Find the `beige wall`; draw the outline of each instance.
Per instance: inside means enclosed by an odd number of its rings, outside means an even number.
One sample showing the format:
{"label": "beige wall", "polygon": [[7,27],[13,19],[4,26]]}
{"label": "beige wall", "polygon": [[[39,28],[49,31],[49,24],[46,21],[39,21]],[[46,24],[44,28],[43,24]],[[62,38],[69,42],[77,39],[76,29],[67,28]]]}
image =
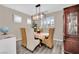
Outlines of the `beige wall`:
{"label": "beige wall", "polygon": [[63,38],[63,10],[55,12],[52,13],[50,13],[47,15],[53,16],[55,20],[55,32],[54,39],[59,40],[61,40],[62,42]]}
{"label": "beige wall", "polygon": [[[26,27],[27,23],[26,25],[27,22],[26,22],[28,15],[22,13],[8,8],[4,7],[0,5],[0,27],[4,26],[8,26],[9,28],[9,33],[12,34],[16,35],[17,39],[20,39],[21,38],[20,34],[21,36],[20,31],[21,26],[22,27]],[[13,20],[13,16],[14,14],[18,15],[22,17],[22,23],[14,23]]]}

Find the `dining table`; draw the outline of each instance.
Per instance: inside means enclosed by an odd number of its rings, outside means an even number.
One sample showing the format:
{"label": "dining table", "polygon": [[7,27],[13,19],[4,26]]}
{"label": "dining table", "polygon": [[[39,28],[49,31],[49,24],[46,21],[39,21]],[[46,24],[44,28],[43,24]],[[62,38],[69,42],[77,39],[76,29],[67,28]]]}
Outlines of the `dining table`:
{"label": "dining table", "polygon": [[49,36],[49,33],[43,32],[40,33],[34,32],[34,37],[40,39],[40,40],[44,40],[44,38]]}

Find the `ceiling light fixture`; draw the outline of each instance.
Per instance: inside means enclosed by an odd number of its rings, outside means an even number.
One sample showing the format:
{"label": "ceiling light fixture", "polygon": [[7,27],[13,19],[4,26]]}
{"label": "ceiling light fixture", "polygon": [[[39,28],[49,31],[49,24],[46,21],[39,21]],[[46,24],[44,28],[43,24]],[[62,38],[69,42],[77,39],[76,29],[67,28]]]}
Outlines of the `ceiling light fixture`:
{"label": "ceiling light fixture", "polygon": [[36,14],[32,16],[32,19],[35,20],[40,20],[46,15],[42,12],[41,12],[40,8],[41,6],[42,5],[38,4],[34,7],[36,7]]}

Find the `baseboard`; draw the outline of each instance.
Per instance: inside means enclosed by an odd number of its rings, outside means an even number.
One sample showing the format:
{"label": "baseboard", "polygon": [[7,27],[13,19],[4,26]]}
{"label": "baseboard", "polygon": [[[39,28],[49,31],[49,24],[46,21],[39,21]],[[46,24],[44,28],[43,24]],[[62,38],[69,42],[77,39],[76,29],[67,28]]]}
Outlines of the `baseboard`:
{"label": "baseboard", "polygon": [[19,38],[15,41],[20,41],[22,39],[20,38]]}
{"label": "baseboard", "polygon": [[63,41],[63,38],[62,40],[57,38],[54,38],[54,40],[59,41]]}

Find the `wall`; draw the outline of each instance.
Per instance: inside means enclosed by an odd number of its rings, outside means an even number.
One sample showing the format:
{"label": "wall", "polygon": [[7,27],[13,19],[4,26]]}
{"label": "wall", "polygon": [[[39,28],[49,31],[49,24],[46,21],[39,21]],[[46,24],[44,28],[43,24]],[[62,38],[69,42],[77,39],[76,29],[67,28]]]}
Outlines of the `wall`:
{"label": "wall", "polygon": [[[28,16],[29,18],[29,16],[20,12],[7,8],[0,5],[0,27],[4,26],[8,26],[9,28],[9,33],[12,34],[16,35],[17,39],[21,39],[21,35],[20,30],[21,27],[26,27],[27,25],[27,20],[26,22],[27,18]],[[63,10],[55,12],[54,12],[47,14],[50,16],[54,17],[55,21],[55,35],[54,36],[55,40],[63,40]],[[18,14],[16,15],[22,16],[22,23],[21,24],[17,24],[13,22],[13,16],[11,15],[16,14]]]}
{"label": "wall", "polygon": [[55,12],[53,12],[48,14],[49,16],[53,16],[55,20],[55,30],[54,39],[57,40],[63,41],[63,10]]}
{"label": "wall", "polygon": [[[4,26],[8,26],[9,28],[9,34],[13,34],[16,35],[17,39],[21,39],[21,35],[20,30],[21,27],[26,27],[27,26],[26,22],[27,23],[26,21],[28,16],[29,18],[29,16],[20,12],[7,8],[0,5],[0,27]],[[18,15],[22,17],[22,23],[14,23],[13,20],[13,16],[14,14]]]}

